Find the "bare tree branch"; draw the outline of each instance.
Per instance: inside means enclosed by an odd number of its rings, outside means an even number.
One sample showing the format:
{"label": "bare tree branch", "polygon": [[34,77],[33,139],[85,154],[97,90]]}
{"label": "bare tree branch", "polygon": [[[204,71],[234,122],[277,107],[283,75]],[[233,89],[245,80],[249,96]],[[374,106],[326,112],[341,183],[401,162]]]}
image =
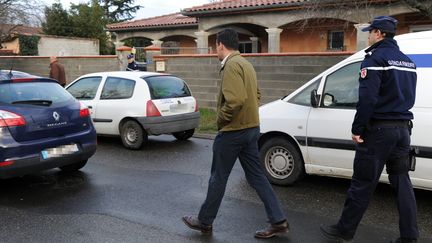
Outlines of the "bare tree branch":
{"label": "bare tree branch", "polygon": [[406,4],[412,8],[417,10],[424,15],[432,19],[432,2],[429,0],[403,0]]}
{"label": "bare tree branch", "polygon": [[35,26],[39,26],[41,22],[42,16],[43,11],[42,10],[43,5],[41,0],[0,0],[0,49],[2,48],[1,43],[11,38],[14,30],[20,25]]}

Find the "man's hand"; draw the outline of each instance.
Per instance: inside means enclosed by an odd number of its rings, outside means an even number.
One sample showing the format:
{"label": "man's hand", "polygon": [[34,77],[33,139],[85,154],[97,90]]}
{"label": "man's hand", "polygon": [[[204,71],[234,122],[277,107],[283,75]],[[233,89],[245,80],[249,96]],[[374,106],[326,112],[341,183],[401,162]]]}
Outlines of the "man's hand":
{"label": "man's hand", "polygon": [[365,141],[359,136],[361,135],[356,135],[352,134],[352,139],[355,143],[360,144],[358,143],[362,143]]}

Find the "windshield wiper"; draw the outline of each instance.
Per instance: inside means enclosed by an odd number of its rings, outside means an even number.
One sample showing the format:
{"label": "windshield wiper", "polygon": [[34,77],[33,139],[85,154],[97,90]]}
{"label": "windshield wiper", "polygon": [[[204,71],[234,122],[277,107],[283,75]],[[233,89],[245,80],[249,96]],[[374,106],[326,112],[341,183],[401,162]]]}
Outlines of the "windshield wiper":
{"label": "windshield wiper", "polygon": [[52,102],[51,100],[21,100],[19,101],[15,101],[11,103],[14,104],[25,104],[36,105],[45,106],[49,106],[53,103]]}

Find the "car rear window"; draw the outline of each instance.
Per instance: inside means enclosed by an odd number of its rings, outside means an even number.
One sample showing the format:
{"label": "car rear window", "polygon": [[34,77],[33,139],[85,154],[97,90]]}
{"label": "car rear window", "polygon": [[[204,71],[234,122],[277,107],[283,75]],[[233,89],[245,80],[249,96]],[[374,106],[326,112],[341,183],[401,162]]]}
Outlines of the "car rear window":
{"label": "car rear window", "polygon": [[192,96],[191,95],[190,91],[185,82],[181,79],[177,77],[171,76],[154,76],[152,77],[148,77],[144,78],[148,85],[149,86],[152,99],[159,99],[172,98]]}
{"label": "car rear window", "polygon": [[10,104],[23,103],[27,101],[35,101],[49,101],[51,104],[64,102],[74,98],[59,85],[55,83],[45,82],[24,82],[20,83],[17,83],[8,83],[0,84],[0,102]]}

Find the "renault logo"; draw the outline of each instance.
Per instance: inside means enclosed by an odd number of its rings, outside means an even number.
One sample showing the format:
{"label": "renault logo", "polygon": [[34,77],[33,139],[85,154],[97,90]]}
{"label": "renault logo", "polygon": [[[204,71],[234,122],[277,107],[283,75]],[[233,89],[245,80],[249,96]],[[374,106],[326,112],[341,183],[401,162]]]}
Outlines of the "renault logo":
{"label": "renault logo", "polygon": [[56,122],[58,122],[60,118],[60,116],[57,112],[53,112],[53,118],[54,118]]}

